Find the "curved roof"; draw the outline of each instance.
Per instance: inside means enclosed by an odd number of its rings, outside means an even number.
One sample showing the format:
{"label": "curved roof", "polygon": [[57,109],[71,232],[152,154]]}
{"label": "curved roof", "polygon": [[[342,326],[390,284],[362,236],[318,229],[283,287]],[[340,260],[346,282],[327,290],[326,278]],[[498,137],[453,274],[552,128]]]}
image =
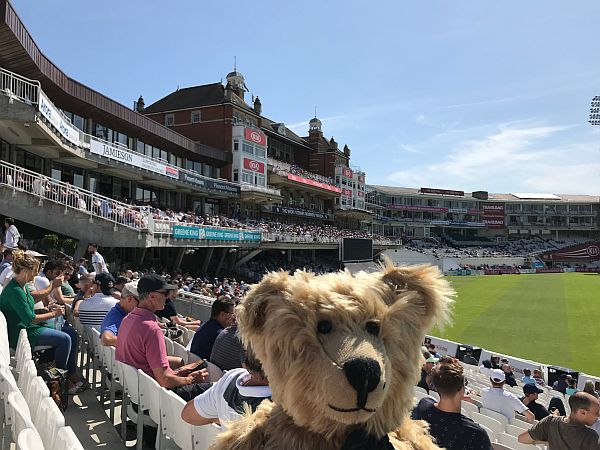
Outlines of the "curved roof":
{"label": "curved roof", "polygon": [[189,156],[184,152],[190,152],[207,161],[221,165],[231,160],[231,155],[219,150],[196,142],[172,130],[69,77],[43,54],[27,30],[8,0],[0,0],[0,66],[31,79],[39,80],[44,90],[58,106],[86,117],[92,117],[104,125],[130,135],[134,135],[152,144],[181,156]]}

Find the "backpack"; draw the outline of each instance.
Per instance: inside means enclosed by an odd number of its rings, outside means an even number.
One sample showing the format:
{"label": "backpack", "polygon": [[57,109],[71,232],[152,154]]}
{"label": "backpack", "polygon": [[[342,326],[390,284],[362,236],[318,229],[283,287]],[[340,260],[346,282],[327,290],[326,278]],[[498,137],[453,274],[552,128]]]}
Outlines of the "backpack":
{"label": "backpack", "polygon": [[69,387],[68,383],[67,370],[61,369],[55,367],[53,368],[42,369],[39,374],[46,383],[50,392],[50,396],[55,402],[62,413],[67,409],[69,396],[68,391]]}

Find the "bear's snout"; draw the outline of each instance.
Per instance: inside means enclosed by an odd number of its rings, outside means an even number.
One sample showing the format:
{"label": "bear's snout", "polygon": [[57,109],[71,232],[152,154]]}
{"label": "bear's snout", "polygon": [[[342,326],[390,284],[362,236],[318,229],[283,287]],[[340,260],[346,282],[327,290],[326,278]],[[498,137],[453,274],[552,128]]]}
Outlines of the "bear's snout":
{"label": "bear's snout", "polygon": [[377,387],[381,380],[381,369],[379,363],[373,359],[364,357],[357,357],[346,361],[343,365],[344,372],[349,383],[357,391],[357,408],[364,408],[366,404],[368,395],[371,392]]}

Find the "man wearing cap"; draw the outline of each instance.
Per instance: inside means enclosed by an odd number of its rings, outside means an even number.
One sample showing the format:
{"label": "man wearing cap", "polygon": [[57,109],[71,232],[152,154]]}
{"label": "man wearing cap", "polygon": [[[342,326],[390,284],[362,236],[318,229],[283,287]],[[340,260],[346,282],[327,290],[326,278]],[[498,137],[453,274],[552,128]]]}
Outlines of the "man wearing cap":
{"label": "man wearing cap", "polygon": [[106,315],[101,325],[100,331],[102,344],[105,346],[116,346],[118,331],[122,322],[123,318],[137,307],[139,302],[138,301],[137,282],[131,282],[126,284],[125,284],[121,292],[121,299]]}
{"label": "man wearing cap", "polygon": [[426,358],[425,362],[422,367],[421,372],[421,378],[417,384],[417,386],[423,388],[429,393],[429,390],[432,388],[431,373],[435,364],[439,360],[431,355]]}
{"label": "man wearing cap", "polygon": [[110,273],[97,273],[95,279],[96,289],[100,289],[93,296],[88,299],[84,299],[81,303],[78,310],[79,319],[83,326],[89,326],[100,331],[101,326],[104,319],[107,314],[118,302],[112,295],[115,291],[114,286],[115,281],[113,277]]}
{"label": "man wearing cap", "polygon": [[550,414],[546,408],[542,405],[536,402],[539,393],[543,393],[543,390],[538,388],[535,384],[528,383],[523,386],[524,397],[520,399],[525,406],[534,414],[535,420],[539,421]]}
{"label": "man wearing cap", "polygon": [[572,376],[564,373],[560,375],[558,380],[553,383],[552,388],[554,390],[561,392],[562,394],[566,394],[566,390],[568,386],[568,380],[572,378]]}
{"label": "man wearing cap", "polygon": [[485,366],[480,366],[480,371],[489,376],[492,386],[481,390],[482,403],[483,407],[504,415],[509,421],[515,417],[515,411],[525,416],[528,422],[533,423],[535,418],[533,413],[520,401],[518,397],[511,393],[504,390],[505,374],[503,370],[497,368],[493,369],[486,368]]}
{"label": "man wearing cap", "polygon": [[167,283],[164,278],[156,274],[148,274],[139,279],[137,288],[139,297],[139,305],[122,320],[116,346],[116,360],[123,362],[143,371],[157,381],[161,387],[171,389],[187,402],[208,388],[210,384],[204,383],[208,377],[208,373],[206,369],[191,372],[193,365],[181,366],[182,360],[178,361],[180,367],[173,371],[167,355],[163,332],[156,321],[155,312],[164,309],[166,299],[169,291],[178,288]]}

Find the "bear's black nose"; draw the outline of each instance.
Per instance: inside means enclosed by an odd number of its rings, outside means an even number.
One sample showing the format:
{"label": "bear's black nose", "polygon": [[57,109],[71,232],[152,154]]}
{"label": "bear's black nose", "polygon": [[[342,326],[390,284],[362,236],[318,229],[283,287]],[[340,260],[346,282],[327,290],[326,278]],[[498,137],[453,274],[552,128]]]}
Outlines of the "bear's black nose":
{"label": "bear's black nose", "polygon": [[359,357],[348,360],[344,363],[343,367],[346,377],[350,384],[357,392],[357,408],[363,408],[366,404],[368,394],[374,390],[380,382],[381,374],[380,366],[378,362],[370,358],[363,357]]}

